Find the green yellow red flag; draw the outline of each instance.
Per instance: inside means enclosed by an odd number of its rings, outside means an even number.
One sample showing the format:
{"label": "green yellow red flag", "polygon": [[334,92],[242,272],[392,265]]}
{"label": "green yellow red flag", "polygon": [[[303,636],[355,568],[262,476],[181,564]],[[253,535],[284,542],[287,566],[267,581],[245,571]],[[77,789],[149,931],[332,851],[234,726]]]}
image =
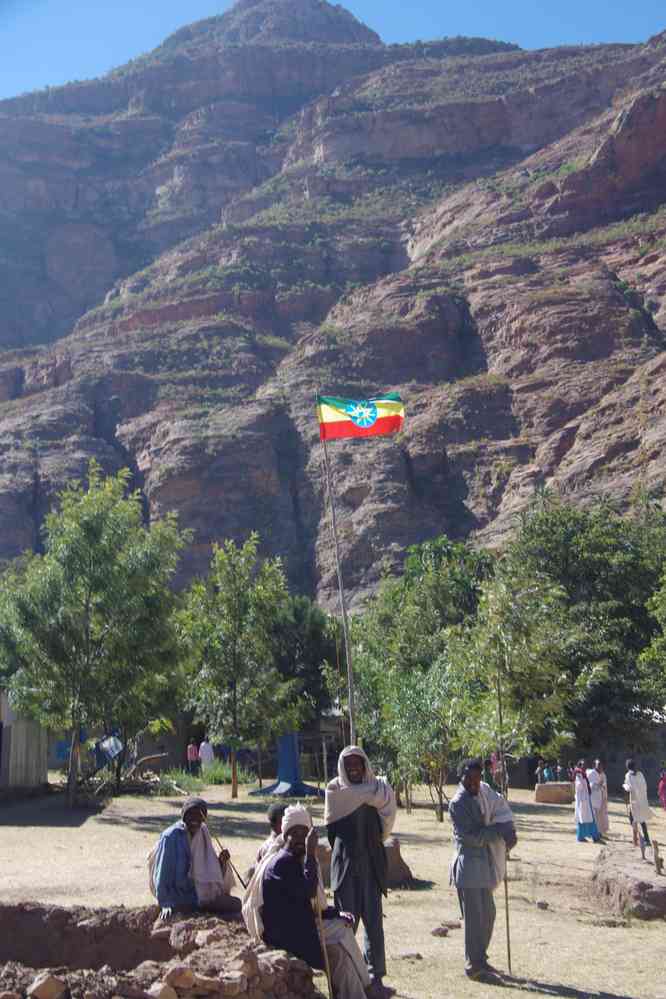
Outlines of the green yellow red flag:
{"label": "green yellow red flag", "polygon": [[404,405],[399,394],[390,392],[380,397],[363,400],[357,400],[317,395],[317,412],[319,423],[321,440],[367,437],[396,433],[402,429],[404,421]]}

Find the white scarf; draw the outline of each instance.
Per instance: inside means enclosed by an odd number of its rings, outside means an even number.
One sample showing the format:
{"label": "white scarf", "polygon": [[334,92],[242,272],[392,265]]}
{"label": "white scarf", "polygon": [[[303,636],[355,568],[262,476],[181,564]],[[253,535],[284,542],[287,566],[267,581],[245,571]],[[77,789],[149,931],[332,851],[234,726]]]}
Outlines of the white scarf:
{"label": "white scarf", "polygon": [[[324,823],[329,825],[348,816],[366,803],[378,811],[381,821],[384,841],[390,836],[396,819],[397,809],[395,795],[392,788],[384,778],[375,776],[367,755],[360,747],[350,746],[341,753],[338,762],[338,777],[330,781],[326,789]],[[353,784],[349,781],[344,764],[344,759],[352,755],[359,756],[365,761],[365,780],[359,784]]]}
{"label": "white scarf", "polygon": [[[486,783],[482,781],[477,799],[486,826],[497,823],[514,822],[511,810],[505,798]],[[488,845],[491,871],[491,890],[495,891],[504,880],[506,873],[507,853],[505,840],[501,837]]]}
{"label": "white scarf", "polygon": [[[291,821],[291,825],[302,824],[310,828],[312,824],[311,818],[306,809],[301,806],[291,806],[286,810],[283,820],[283,833],[276,836],[271,843],[265,844],[267,848],[261,859],[257,865],[244,893],[242,904],[242,914],[247,929],[250,936],[255,943],[263,942],[264,925],[262,917],[263,901],[263,877],[268,864],[278,851],[284,848],[285,819],[289,828],[291,817],[300,821]],[[321,910],[327,908],[327,901],[320,869],[318,864],[318,883],[317,902]]]}
{"label": "white scarf", "polygon": [[225,871],[223,875],[219,859],[214,848],[207,825],[204,822],[191,839],[190,847],[191,853],[190,875],[194,882],[197,895],[199,901],[205,903],[213,900],[223,894],[229,894],[236,883],[229,863],[226,864]]}

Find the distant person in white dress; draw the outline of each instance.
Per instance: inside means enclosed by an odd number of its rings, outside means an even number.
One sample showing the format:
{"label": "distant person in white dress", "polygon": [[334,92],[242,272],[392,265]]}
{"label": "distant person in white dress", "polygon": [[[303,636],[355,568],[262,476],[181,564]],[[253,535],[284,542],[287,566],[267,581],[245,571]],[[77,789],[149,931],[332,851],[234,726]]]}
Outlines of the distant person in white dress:
{"label": "distant person in white dress", "polygon": [[594,767],[587,770],[586,774],[590,788],[591,802],[598,831],[601,836],[605,836],[609,830],[608,801],[607,779],[602,761],[596,758]]}
{"label": "distant person in white dress", "polygon": [[595,842],[599,842],[600,836],[595,819],[592,804],[590,784],[586,772],[585,761],[581,759],[574,770],[575,794],[575,814],[577,842],[586,842],[589,837]]}
{"label": "distant person in white dress", "polygon": [[213,747],[209,741],[207,734],[199,746],[199,758],[201,765],[202,771],[204,774],[214,762],[215,759]]}
{"label": "distant person in white dress", "polygon": [[651,845],[647,824],[652,817],[652,811],[649,805],[646,779],[642,772],[636,768],[635,760],[631,758],[626,761],[627,772],[624,780],[623,787],[628,796],[629,802],[629,818],[632,828],[634,846],[640,846],[642,855],[645,856],[645,847]]}

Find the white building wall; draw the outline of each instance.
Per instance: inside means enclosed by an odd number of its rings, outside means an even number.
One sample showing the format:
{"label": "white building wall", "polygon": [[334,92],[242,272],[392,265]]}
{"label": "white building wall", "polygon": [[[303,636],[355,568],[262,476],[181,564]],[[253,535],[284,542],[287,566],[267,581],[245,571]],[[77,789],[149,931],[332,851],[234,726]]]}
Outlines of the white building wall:
{"label": "white building wall", "polygon": [[34,787],[47,782],[47,732],[36,722],[16,717],[9,704],[6,694],[0,692],[0,721],[2,725],[2,741],[0,761],[0,788],[22,787]]}

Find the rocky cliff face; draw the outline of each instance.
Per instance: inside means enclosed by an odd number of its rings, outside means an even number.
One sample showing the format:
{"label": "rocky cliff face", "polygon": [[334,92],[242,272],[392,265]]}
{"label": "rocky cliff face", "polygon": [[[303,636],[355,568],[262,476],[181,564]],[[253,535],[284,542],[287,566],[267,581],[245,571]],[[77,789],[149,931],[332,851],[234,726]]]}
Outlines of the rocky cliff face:
{"label": "rocky cliff face", "polygon": [[150,55],[104,78],[0,103],[0,513],[2,558],[40,544],[40,525],[56,491],[94,457],[108,470],[128,466],[145,496],[148,517],[174,508],[196,536],[183,564],[181,582],[205,568],[213,540],[260,530],[266,552],[282,554],[294,585],[330,601],[334,590],[333,563],[313,402],[317,388],[353,396],[398,388],[407,404],[406,432],[396,438],[339,443],[330,449],[340,510],[345,575],[357,602],[372,590],[384,568],[399,566],[406,546],[442,531],[499,545],[538,486],[559,489],[583,502],[604,491],[626,506],[637,483],[663,496],[666,383],[666,39],[660,35],[645,45],[526,51],[477,39],[454,39],[410,46],[387,46],[343,9],[315,0],[244,0],[225,15],[181,30]]}

